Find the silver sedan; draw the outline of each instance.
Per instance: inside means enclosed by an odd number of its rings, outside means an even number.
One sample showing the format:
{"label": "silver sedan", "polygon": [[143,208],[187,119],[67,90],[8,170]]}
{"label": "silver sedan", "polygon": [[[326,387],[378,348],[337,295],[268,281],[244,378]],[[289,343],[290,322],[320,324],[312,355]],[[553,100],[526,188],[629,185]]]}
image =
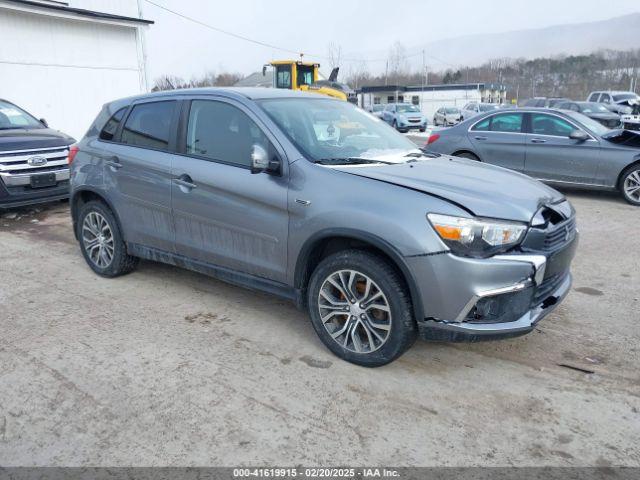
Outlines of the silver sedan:
{"label": "silver sedan", "polygon": [[550,184],[619,191],[627,202],[640,207],[640,133],[627,130],[610,130],[597,122],[579,113],[552,109],[507,109],[482,114],[450,128],[441,130],[431,135],[425,147],[430,151],[464,157],[500,166],[521,172]]}

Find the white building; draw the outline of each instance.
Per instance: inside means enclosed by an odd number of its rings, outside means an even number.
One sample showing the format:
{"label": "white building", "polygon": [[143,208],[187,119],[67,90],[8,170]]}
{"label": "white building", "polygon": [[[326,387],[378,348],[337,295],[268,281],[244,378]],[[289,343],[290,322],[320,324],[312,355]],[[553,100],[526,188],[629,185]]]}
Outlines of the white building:
{"label": "white building", "polygon": [[479,83],[469,83],[467,84],[452,84],[417,86],[377,86],[363,87],[358,90],[358,104],[365,109],[370,109],[373,104],[402,103],[411,103],[418,106],[426,117],[432,118],[435,111],[441,107],[456,107],[461,108],[469,102],[504,103],[506,99],[506,87],[501,84]]}
{"label": "white building", "polygon": [[72,0],[68,2],[49,0],[0,0],[0,98],[13,102],[39,118],[45,118],[51,127],[65,132],[80,140],[103,104],[113,99],[137,94],[148,90],[144,41],[144,31],[152,21],[142,19],[138,0]]}

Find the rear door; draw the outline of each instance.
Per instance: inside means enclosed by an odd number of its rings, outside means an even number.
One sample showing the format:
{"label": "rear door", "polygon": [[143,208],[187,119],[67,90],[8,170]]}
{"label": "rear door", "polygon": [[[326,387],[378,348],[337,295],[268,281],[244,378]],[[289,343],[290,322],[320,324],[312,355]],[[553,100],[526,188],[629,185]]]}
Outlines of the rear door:
{"label": "rear door", "polygon": [[[124,237],[126,241],[167,251],[173,251],[173,224],[171,216],[171,162],[176,143],[176,123],[179,111],[177,100],[150,100],[134,104],[128,111],[123,126],[118,126],[120,111],[115,114],[103,131],[100,141],[108,141],[109,145],[102,149],[102,159],[105,185],[109,192],[122,225]],[[118,133],[111,137],[107,127]]]}
{"label": "rear door", "polygon": [[595,184],[600,156],[600,143],[590,135],[590,140],[582,141],[570,139],[569,134],[581,127],[556,114],[531,112],[527,124],[525,173],[535,178],[565,183]]}
{"label": "rear door", "polygon": [[[221,98],[216,99],[196,98],[184,104],[181,124],[180,155],[176,156],[172,169],[172,203],[176,232],[176,250],[178,254],[207,263],[281,282],[285,282],[287,263],[288,218],[287,196],[288,184],[288,167],[284,154],[274,137],[251,111],[237,102]],[[257,144],[281,158],[283,171],[281,177],[264,173],[252,174],[250,168],[252,147]]]}
{"label": "rear door", "polygon": [[469,139],[482,161],[488,163],[523,172],[525,155],[525,136],[523,132],[524,114],[517,112],[505,112],[487,117],[474,124],[468,132]]}

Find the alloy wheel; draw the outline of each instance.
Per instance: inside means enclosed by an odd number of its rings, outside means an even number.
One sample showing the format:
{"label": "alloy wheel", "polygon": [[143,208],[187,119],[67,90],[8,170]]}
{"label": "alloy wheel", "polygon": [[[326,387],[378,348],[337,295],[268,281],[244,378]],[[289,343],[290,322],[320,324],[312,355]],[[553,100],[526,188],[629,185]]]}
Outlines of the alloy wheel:
{"label": "alloy wheel", "polygon": [[91,211],[84,219],[82,227],[82,242],[87,255],[93,264],[102,269],[106,268],[112,263],[114,254],[114,240],[112,231],[106,219],[99,212]]}
{"label": "alloy wheel", "polygon": [[329,275],[324,281],[320,289],[318,297],[318,309],[323,326],[336,343],[348,350],[357,353],[370,353],[379,349],[388,339],[391,331],[392,321],[391,309],[385,294],[373,280],[363,273],[353,270],[340,270]]}
{"label": "alloy wheel", "polygon": [[625,193],[627,197],[636,202],[640,202],[640,169],[629,172],[627,176],[624,181],[623,188]]}

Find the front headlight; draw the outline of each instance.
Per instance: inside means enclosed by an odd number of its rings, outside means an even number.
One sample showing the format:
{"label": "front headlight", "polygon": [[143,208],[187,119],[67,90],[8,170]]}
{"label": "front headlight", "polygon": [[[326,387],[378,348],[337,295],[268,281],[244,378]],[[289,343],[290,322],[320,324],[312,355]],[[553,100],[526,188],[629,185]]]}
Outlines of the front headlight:
{"label": "front headlight", "polygon": [[459,217],[431,213],[427,215],[429,221],[445,244],[449,247],[454,254],[473,257],[486,257],[504,252],[519,244],[527,230],[527,225],[523,224],[490,219]]}

